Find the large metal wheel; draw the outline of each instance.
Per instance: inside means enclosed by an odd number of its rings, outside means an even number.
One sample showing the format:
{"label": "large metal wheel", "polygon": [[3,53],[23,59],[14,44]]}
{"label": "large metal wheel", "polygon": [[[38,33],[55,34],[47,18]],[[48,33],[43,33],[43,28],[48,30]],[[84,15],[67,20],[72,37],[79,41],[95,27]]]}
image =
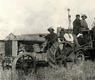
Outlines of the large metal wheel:
{"label": "large metal wheel", "polygon": [[20,54],[14,59],[12,66],[12,75],[16,80],[17,76],[16,78],[17,75],[19,77],[20,75],[20,77],[26,75],[30,74],[31,72],[33,74],[35,70],[35,60],[32,54],[33,53],[29,53],[25,52]]}
{"label": "large metal wheel", "polygon": [[[70,59],[69,57],[72,53],[73,52],[73,48],[71,44],[68,43],[62,43],[62,45],[58,43],[58,46],[56,46],[55,50],[52,48],[53,46],[51,48],[52,51],[50,51],[48,52],[48,60],[49,60],[49,63],[53,68],[58,68],[59,66],[64,66],[67,67],[67,60],[68,58]],[[63,47],[60,49],[60,45]],[[53,51],[54,51],[54,54]],[[53,50],[52,49],[53,49]],[[51,53],[52,52],[52,53]]]}
{"label": "large metal wheel", "polygon": [[[73,46],[72,45],[68,43],[64,43],[63,46],[63,48],[60,52],[62,53],[56,57],[56,61],[59,61],[59,64],[62,66],[67,67],[67,62],[70,61],[74,61],[72,59],[74,58],[71,58],[71,55],[74,55],[72,54],[73,52]],[[59,59],[58,60],[58,58],[59,58]]]}

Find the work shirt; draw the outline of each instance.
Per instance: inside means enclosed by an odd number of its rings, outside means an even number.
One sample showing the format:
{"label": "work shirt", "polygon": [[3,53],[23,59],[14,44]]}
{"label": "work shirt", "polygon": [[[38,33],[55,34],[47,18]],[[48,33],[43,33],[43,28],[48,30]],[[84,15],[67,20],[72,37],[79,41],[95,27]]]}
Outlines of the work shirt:
{"label": "work shirt", "polygon": [[66,40],[67,41],[71,42],[72,44],[74,40],[74,38],[72,34],[65,34],[64,36]]}
{"label": "work shirt", "polygon": [[87,20],[83,20],[82,18],[81,23],[81,27],[87,29],[88,29],[88,25],[86,21]]}
{"label": "work shirt", "polygon": [[51,47],[54,42],[57,41],[57,34],[53,33],[52,33],[50,34],[49,34],[45,37],[47,42],[47,46],[50,47]]}
{"label": "work shirt", "polygon": [[[65,33],[64,36],[61,36],[59,41],[60,43],[60,39],[62,41],[66,41],[69,42],[74,43],[74,39],[73,35],[69,33]],[[63,39],[64,40],[62,40],[62,39]]]}
{"label": "work shirt", "polygon": [[73,32],[76,36],[77,35],[80,33],[81,22],[80,19],[75,19],[73,22]]}
{"label": "work shirt", "polygon": [[49,34],[45,37],[47,41],[53,42],[57,39],[57,35],[54,33],[50,34]]}

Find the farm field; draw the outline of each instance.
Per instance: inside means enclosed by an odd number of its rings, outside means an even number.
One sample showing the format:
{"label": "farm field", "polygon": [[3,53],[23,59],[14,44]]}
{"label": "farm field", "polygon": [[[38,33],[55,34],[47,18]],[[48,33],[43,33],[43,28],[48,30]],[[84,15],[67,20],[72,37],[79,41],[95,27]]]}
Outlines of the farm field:
{"label": "farm field", "polygon": [[[56,70],[49,67],[42,67],[38,68],[37,73],[35,74],[30,73],[26,76],[27,75],[19,76],[20,75],[17,76],[16,74],[17,80],[95,80],[95,62],[93,62],[89,60],[87,60],[87,62],[86,60],[82,66],[73,65],[71,69],[71,65],[70,67],[68,63],[68,69],[64,68],[65,67],[60,67],[60,68]],[[2,68],[0,64],[0,80],[13,80],[15,79],[10,76],[12,76],[11,69],[7,70],[8,69],[4,70]]]}

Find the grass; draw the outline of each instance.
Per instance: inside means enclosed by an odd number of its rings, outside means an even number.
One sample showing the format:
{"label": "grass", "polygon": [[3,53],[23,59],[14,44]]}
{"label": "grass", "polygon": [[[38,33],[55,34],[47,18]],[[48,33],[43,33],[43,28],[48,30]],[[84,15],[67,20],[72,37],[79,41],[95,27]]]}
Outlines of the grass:
{"label": "grass", "polygon": [[[34,74],[30,73],[30,74],[26,76],[26,75],[21,76],[23,77],[19,76],[20,77],[16,80],[95,80],[95,62],[93,62],[89,60],[87,61],[85,61],[83,65],[84,66],[81,66],[73,65],[71,69],[70,67],[67,69],[63,67],[58,68],[60,69],[56,69],[56,70],[49,67],[43,67],[45,68],[41,67],[39,68],[36,74]],[[0,68],[1,72],[0,70],[0,80],[11,80],[11,70],[4,70],[3,72],[2,68]]]}

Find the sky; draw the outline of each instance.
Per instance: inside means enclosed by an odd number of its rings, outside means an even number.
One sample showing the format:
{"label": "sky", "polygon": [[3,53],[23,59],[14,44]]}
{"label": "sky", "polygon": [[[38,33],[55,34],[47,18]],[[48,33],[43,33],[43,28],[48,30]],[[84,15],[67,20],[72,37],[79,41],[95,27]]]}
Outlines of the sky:
{"label": "sky", "polygon": [[9,33],[12,33],[16,35],[23,34],[30,34],[41,33],[45,33],[47,32],[47,28],[52,27],[56,30],[56,28],[60,26],[64,28],[68,28],[68,15],[67,9],[70,8],[71,19],[72,23],[74,19],[76,14],[81,14],[79,15],[86,14],[88,16],[87,21],[90,29],[94,16],[95,18],[95,5],[94,7],[95,0],[0,0],[0,39],[4,39]]}

